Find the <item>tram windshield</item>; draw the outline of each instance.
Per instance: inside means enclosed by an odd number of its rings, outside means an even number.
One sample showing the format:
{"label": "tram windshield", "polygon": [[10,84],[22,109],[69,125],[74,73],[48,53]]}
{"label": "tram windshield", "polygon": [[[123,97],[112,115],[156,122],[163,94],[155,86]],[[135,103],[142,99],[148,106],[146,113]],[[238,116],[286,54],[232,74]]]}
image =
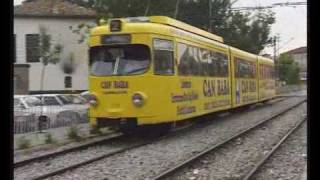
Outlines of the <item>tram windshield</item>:
{"label": "tram windshield", "polygon": [[90,48],[90,71],[92,75],[97,76],[121,75],[135,75],[144,73],[148,70],[150,63],[150,52],[149,48],[145,45],[140,45],[134,44],[136,45],[130,45],[105,46],[94,47]]}

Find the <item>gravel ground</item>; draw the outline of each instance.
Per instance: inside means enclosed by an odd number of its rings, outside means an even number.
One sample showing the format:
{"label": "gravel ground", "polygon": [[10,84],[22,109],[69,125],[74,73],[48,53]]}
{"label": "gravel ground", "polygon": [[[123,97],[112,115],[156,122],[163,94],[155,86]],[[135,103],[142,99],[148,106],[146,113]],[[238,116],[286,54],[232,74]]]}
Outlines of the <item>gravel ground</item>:
{"label": "gravel ground", "polygon": [[195,128],[179,135],[167,138],[149,145],[134,149],[93,163],[76,169],[49,179],[106,179],[110,180],[115,179],[144,179],[154,175],[166,169],[171,166],[184,160],[194,153],[200,152],[207,147],[231,136],[236,132],[240,131],[246,128],[250,125],[257,122],[273,113],[278,112],[303,99],[302,97],[297,97],[286,100],[248,112],[239,113],[222,118],[216,119],[206,127],[200,128]]}
{"label": "gravel ground", "polygon": [[[302,119],[302,115],[306,113],[306,103],[305,103],[292,111],[269,122],[262,127],[254,130],[249,133],[234,140],[222,147],[198,160],[190,166],[184,168],[177,173],[167,179],[175,179],[179,180],[186,179],[202,179],[200,180],[209,179],[242,179],[253,167],[257,162],[261,160],[296,123]],[[266,178],[269,176],[261,176],[261,179],[277,179],[275,178]]]}
{"label": "gravel ground", "polygon": [[110,130],[106,128],[101,128],[101,134],[89,134],[90,128],[88,124],[78,125],[78,133],[83,139],[82,141],[78,142],[74,140],[68,138],[67,134],[69,127],[54,128],[47,130],[47,133],[33,133],[14,135],[14,142],[18,139],[23,136],[27,139],[31,140],[31,142],[38,141],[42,143],[44,142],[45,136],[48,133],[52,134],[52,137],[56,142],[52,144],[45,144],[32,147],[26,149],[20,150],[14,149],[14,162],[20,161],[38,156],[45,154],[51,153],[74,147],[83,144],[98,140],[103,139],[116,132]]}
{"label": "gravel ground", "polygon": [[49,172],[57,170],[61,168],[65,167],[88,160],[92,158],[100,156],[104,154],[114,152],[128,147],[137,144],[139,144],[145,140],[139,138],[133,137],[129,139],[123,139],[109,144],[99,145],[93,146],[83,150],[79,151],[72,152],[62,155],[48,159],[36,162],[31,163],[26,166],[19,167],[14,169],[14,179],[18,180],[19,179],[31,179],[38,176],[45,174]]}
{"label": "gravel ground", "polygon": [[43,147],[34,149],[30,149],[20,152],[16,152],[14,156],[14,162],[17,162],[22,161],[28,159],[34,158],[40,156],[57,152],[72,148],[81,146],[87,144],[91,144],[89,143],[95,142],[116,136],[117,136],[121,133],[119,133],[113,132],[115,133],[104,134],[100,136],[84,139],[79,142],[77,141],[60,144],[53,144],[50,146]]}
{"label": "gravel ground", "polygon": [[272,156],[260,169],[253,177],[252,179],[261,180],[272,180],[276,179],[280,180],[306,180],[306,177],[303,177],[303,173],[305,173],[307,164],[307,124],[305,121],[304,124],[286,140]]}

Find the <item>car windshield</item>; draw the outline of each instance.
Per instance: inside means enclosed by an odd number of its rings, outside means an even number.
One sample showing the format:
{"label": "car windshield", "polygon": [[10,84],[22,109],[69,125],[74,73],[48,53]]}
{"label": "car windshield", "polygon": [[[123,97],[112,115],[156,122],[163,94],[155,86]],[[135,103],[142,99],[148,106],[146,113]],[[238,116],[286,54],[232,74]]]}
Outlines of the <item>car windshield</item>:
{"label": "car windshield", "polygon": [[41,106],[41,102],[40,99],[39,99],[35,97],[25,97],[23,98],[26,103],[29,107],[40,106]]}
{"label": "car windshield", "polygon": [[149,48],[145,45],[119,45],[117,46],[106,46],[92,47],[90,50],[90,71],[92,75],[97,76],[123,75],[132,75],[145,73],[148,69],[150,64],[150,53]]}
{"label": "car windshield", "polygon": [[81,98],[74,95],[59,95],[58,97],[60,98],[64,105],[65,104],[85,104],[85,100],[84,100]]}
{"label": "car windshield", "polygon": [[54,96],[39,96],[35,97],[40,101],[41,104],[41,97],[43,98],[43,102],[42,106],[57,106],[61,105]]}

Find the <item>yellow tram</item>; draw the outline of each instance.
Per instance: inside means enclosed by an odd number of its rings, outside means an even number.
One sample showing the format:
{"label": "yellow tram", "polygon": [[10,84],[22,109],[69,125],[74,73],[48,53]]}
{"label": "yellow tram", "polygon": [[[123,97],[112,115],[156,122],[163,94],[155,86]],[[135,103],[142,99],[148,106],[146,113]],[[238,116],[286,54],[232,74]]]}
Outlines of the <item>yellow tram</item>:
{"label": "yellow tram", "polygon": [[223,43],[223,38],[179,21],[163,16],[153,16],[149,17],[139,17],[112,19],[107,23],[91,29],[89,43],[89,58],[90,74],[89,78],[90,104],[89,116],[91,125],[96,127],[109,126],[118,126],[124,130],[133,128],[142,125],[152,125],[176,122],[201,115],[237,107],[269,99],[275,95],[274,64],[272,60],[245,52],[227,45]]}

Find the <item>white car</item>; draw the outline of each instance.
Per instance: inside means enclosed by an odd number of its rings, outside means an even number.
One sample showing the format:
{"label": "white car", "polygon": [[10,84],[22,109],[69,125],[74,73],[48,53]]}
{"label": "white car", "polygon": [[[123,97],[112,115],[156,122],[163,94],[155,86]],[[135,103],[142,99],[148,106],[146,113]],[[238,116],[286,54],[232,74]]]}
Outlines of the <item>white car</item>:
{"label": "white car", "polygon": [[87,122],[87,112],[89,106],[84,99],[75,95],[55,94],[43,94],[41,95],[35,95],[15,96],[14,99],[15,114],[21,112],[34,113],[37,119],[41,115],[48,117],[51,122],[49,124],[55,124],[59,127],[62,123],[75,122]]}
{"label": "white car", "polygon": [[37,120],[40,115],[45,116],[49,118],[49,120],[55,120],[60,112],[67,110],[58,103],[53,99],[49,98],[43,103],[42,103],[40,99],[36,97],[28,95],[15,95],[14,98],[14,113],[15,117],[19,117],[22,113],[27,114],[34,114]]}
{"label": "white car", "polygon": [[54,105],[59,104],[65,111],[59,114],[58,119],[64,118],[65,119],[70,119],[78,121],[81,120],[87,120],[89,104],[87,103],[85,99],[78,95],[72,94],[44,94],[40,95],[30,95],[39,98],[39,100],[43,99],[43,103],[46,105]]}
{"label": "white car", "polygon": [[89,91],[85,91],[81,93],[80,92],[80,96],[86,100],[88,103],[89,101],[90,94]]}

